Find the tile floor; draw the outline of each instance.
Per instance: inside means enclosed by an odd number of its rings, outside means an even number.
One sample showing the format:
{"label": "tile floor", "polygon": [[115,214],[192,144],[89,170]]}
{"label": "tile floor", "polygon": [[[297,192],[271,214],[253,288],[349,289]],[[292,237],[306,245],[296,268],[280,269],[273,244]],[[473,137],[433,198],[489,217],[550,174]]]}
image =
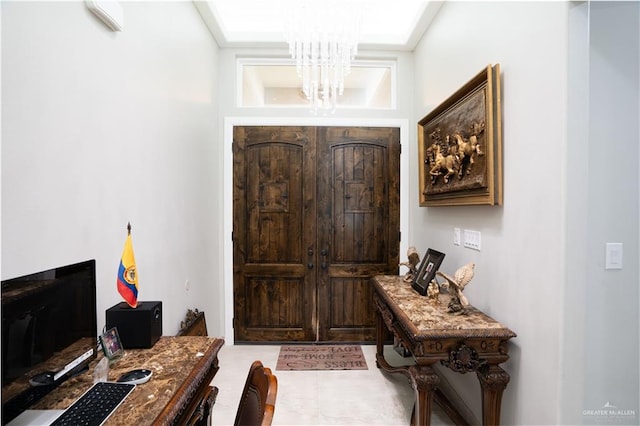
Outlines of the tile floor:
{"label": "tile floor", "polygon": [[[413,391],[407,379],[401,374],[387,374],[377,368],[375,362],[375,345],[363,345],[362,349],[368,366],[368,370],[312,371],[281,371],[275,369],[280,345],[224,345],[219,354],[220,368],[212,383],[220,389],[213,411],[212,425],[232,425],[234,420],[240,395],[251,363],[258,359],[275,374],[278,380],[278,390],[273,425],[409,425],[413,401]],[[435,403],[432,415],[432,425],[450,425],[454,424]],[[386,346],[384,355],[391,364],[398,365],[409,361],[396,354],[391,346]]]}

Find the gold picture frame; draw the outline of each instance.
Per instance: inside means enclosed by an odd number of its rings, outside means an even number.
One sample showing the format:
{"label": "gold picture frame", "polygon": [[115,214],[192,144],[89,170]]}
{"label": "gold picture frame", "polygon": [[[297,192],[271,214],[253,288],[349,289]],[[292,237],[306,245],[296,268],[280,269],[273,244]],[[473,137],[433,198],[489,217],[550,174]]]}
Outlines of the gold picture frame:
{"label": "gold picture frame", "polygon": [[419,206],[492,205],[502,205],[503,200],[502,177],[501,93],[500,66],[497,64],[488,66],[426,116],[418,122],[419,164]]}

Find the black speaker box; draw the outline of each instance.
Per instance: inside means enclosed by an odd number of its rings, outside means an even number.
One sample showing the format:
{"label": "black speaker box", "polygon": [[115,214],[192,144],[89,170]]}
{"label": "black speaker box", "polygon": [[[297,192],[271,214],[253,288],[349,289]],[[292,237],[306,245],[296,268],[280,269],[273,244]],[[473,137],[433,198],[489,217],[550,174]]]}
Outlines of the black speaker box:
{"label": "black speaker box", "polygon": [[110,308],[106,311],[106,329],[116,327],[124,349],[145,348],[151,348],[158,340],[162,334],[162,301],[148,301],[146,302],[138,302],[137,308],[131,308],[126,302],[122,302]]}

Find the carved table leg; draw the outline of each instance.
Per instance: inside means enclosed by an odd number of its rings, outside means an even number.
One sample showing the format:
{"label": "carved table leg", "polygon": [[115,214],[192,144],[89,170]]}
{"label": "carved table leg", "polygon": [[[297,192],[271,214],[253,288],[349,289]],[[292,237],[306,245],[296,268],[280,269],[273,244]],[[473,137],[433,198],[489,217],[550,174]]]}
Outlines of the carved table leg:
{"label": "carved table leg", "polygon": [[[384,331],[386,328],[384,321],[381,314],[379,310],[376,310],[376,322],[377,320],[376,329],[376,352],[377,358],[381,357],[384,358]],[[377,368],[381,368],[380,364],[376,361]]]}
{"label": "carved table leg", "polygon": [[481,385],[482,393],[483,425],[500,425],[501,404],[502,394],[510,379],[509,375],[503,369],[496,365],[490,365],[488,368],[477,371],[477,375]]}
{"label": "carved table leg", "polygon": [[412,418],[412,424],[415,426],[426,426],[430,425],[432,407],[436,388],[439,381],[439,377],[434,372],[430,366],[411,366],[409,369],[412,385],[415,391],[416,401]]}

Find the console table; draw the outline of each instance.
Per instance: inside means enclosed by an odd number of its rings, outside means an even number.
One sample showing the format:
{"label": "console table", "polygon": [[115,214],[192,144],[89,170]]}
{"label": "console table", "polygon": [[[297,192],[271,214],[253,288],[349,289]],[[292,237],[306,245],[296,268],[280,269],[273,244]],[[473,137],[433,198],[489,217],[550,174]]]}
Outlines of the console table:
{"label": "console table", "polygon": [[[448,312],[449,294],[441,293],[437,301],[421,296],[401,276],[377,276],[372,278],[377,315],[376,362],[378,367],[392,373],[402,373],[410,379],[416,395],[412,424],[430,425],[431,408],[439,379],[431,367],[438,362],[458,373],[476,372],[482,391],[482,420],[484,425],[499,425],[502,394],[511,377],[498,365],[508,360],[507,341],[517,334],[472,306],[468,306],[466,315],[457,315]],[[414,366],[393,367],[384,359],[384,342],[385,328],[391,331],[394,335],[413,356],[416,362]]]}
{"label": "console table", "polygon": [[[215,395],[210,384],[218,369],[218,353],[224,343],[224,339],[204,337],[176,337],[164,336],[150,349],[130,349],[120,358],[110,363],[108,381],[115,381],[123,373],[132,369],[145,368],[153,372],[152,378],[146,383],[138,385],[108,419],[105,425],[138,425],[191,424],[206,423]],[[66,409],[93,384],[93,372],[97,363],[103,357],[100,355],[91,365],[89,371],[68,380],[32,407],[34,409]]]}

